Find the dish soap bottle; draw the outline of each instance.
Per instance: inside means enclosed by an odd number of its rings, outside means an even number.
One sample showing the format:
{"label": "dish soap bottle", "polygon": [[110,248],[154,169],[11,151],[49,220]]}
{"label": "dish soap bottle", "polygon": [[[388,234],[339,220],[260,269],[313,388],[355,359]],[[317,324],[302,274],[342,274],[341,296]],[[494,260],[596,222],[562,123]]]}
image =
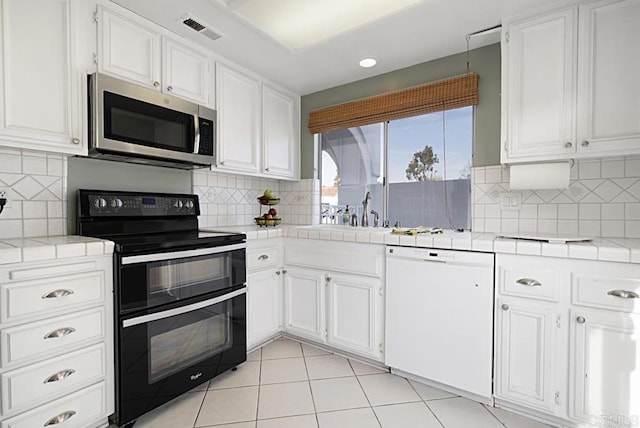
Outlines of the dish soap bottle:
{"label": "dish soap bottle", "polygon": [[347,205],[345,210],[342,215],[342,224],[344,225],[348,225],[350,221],[350,217],[349,206]]}

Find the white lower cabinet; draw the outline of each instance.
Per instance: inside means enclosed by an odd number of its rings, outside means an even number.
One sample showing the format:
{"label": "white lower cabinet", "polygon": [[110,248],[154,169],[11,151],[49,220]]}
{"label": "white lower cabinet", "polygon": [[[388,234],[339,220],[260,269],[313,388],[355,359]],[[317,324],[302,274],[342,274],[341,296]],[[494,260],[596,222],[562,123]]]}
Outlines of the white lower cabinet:
{"label": "white lower cabinet", "polygon": [[247,349],[252,349],[278,335],[282,330],[282,301],[283,297],[282,286],[284,273],[281,264],[282,240],[277,238],[262,240],[249,240],[247,251],[247,267],[248,271],[247,282]]}
{"label": "white lower cabinet", "polygon": [[383,289],[382,280],[378,279],[344,274],[334,274],[327,278],[327,343],[332,346],[350,350],[374,358],[381,358],[382,344],[380,335],[383,329],[381,310],[383,303]]}
{"label": "white lower cabinet", "polygon": [[248,317],[247,348],[250,349],[279,333],[282,328],[282,312],[281,308],[282,294],[282,275],[281,268],[273,268],[266,270],[248,274],[248,290],[247,307]]}
{"label": "white lower cabinet", "polygon": [[290,240],[285,248],[285,319],[284,328],[287,333],[320,343],[355,354],[379,361],[383,361],[384,299],[384,247],[376,245],[307,240]]}
{"label": "white lower cabinet", "polygon": [[640,266],[636,264],[497,254],[496,259],[495,392],[496,405],[547,419],[558,426],[632,427],[640,424]]}
{"label": "white lower cabinet", "polygon": [[0,269],[0,380],[0,428],[26,428],[53,426],[85,428],[105,426],[109,415],[114,412],[114,391],[112,271],[112,255],[103,255],[45,262],[37,262],[2,265]]}
{"label": "white lower cabinet", "polygon": [[321,271],[291,267],[287,267],[287,272],[285,276],[285,330],[291,334],[312,340],[324,342],[325,338],[325,318],[324,314],[325,300],[325,283],[327,279]]}
{"label": "white lower cabinet", "polygon": [[630,427],[640,425],[640,315],[629,315],[606,311],[580,309],[571,311],[571,347],[570,374],[572,395],[570,405],[570,418],[592,426],[611,426]]}
{"label": "white lower cabinet", "polygon": [[496,352],[495,352],[497,375],[495,387],[495,396],[551,414],[556,413],[556,393],[554,372],[559,329],[557,324],[558,310],[556,304],[530,302],[525,299],[511,298],[500,298],[497,305],[496,342]]}

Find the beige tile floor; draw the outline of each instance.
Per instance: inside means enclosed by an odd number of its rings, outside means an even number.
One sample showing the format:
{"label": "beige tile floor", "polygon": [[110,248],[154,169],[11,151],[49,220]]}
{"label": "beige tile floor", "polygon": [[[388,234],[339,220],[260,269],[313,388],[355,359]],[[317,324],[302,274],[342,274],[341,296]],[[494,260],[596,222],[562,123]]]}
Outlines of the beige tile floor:
{"label": "beige tile floor", "polygon": [[138,419],[134,428],[191,428],[198,427],[237,428],[471,428],[542,428],[548,426],[503,410],[484,406],[476,402],[396,376],[382,370],[331,354],[308,345],[282,338],[252,352],[236,372],[227,372]]}

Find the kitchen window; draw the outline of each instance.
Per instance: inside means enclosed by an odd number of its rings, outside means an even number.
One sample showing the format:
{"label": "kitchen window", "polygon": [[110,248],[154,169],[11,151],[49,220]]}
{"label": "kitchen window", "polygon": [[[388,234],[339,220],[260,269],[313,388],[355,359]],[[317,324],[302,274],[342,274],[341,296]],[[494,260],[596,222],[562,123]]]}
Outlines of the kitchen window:
{"label": "kitchen window", "polygon": [[472,160],[474,106],[478,104],[477,73],[468,73],[464,75],[419,86],[312,111],[309,116],[309,131],[319,137],[319,162],[321,185],[321,223],[348,223],[347,210],[361,219],[365,194],[371,193],[368,209],[378,212],[380,221],[389,220],[391,226],[396,224],[408,227],[425,226],[458,229],[471,229],[471,185],[470,180]]}
{"label": "kitchen window", "polygon": [[378,211],[381,220],[387,218],[392,226],[397,223],[406,227],[423,226],[470,229],[471,186],[470,182],[473,128],[473,107],[461,108],[324,133],[320,135],[321,163],[321,189],[322,223],[340,223],[347,221],[344,214],[348,207],[349,213],[362,217],[362,202],[367,191],[372,195],[368,210]]}

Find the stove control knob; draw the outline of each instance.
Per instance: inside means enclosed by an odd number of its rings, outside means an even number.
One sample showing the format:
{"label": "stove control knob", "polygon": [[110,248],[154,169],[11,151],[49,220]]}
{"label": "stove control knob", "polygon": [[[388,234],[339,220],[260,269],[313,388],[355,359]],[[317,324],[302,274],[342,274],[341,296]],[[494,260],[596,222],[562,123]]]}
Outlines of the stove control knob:
{"label": "stove control knob", "polygon": [[183,202],[180,200],[176,200],[173,205],[174,208],[181,209],[183,206]]}
{"label": "stove control knob", "polygon": [[194,205],[193,201],[189,200],[187,202],[186,200],[185,207],[188,209],[193,209]]}
{"label": "stove control knob", "polygon": [[107,206],[107,202],[104,198],[100,197],[99,197],[95,199],[94,198],[93,204],[95,207],[96,208],[101,209],[106,207]]}
{"label": "stove control knob", "polygon": [[116,208],[117,209],[122,207],[123,206],[123,202],[122,200],[118,198],[115,198],[110,201],[111,202],[110,204],[112,208]]}

